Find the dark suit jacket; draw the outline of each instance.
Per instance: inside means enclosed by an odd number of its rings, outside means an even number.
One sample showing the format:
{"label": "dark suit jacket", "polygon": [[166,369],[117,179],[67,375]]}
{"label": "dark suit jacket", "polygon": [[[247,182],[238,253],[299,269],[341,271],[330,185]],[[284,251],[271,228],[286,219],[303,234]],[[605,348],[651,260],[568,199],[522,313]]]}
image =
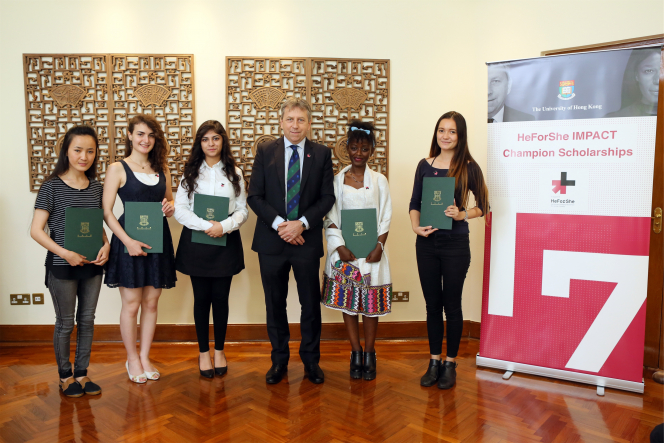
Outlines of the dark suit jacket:
{"label": "dark suit jacket", "polygon": [[503,122],[527,121],[533,121],[536,119],[533,115],[523,112],[517,110],[504,105]]}
{"label": "dark suit jacket", "polygon": [[[261,253],[275,255],[281,254],[287,244],[271,226],[274,220],[279,215],[286,220],[285,183],[285,154],[284,137],[275,140],[259,145],[253,165],[247,201],[249,206],[258,216],[251,250]],[[302,171],[298,218],[305,216],[310,227],[301,234],[306,242],[298,247],[303,256],[318,259],[324,255],[322,240],[323,218],[332,207],[335,201],[331,150],[326,146],[312,142],[307,139],[305,143]]]}

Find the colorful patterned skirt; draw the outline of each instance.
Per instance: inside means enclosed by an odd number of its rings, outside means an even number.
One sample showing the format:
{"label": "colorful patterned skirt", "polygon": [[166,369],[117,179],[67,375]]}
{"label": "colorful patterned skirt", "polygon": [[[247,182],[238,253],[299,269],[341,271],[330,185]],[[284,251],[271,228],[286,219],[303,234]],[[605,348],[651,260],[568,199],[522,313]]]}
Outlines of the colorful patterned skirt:
{"label": "colorful patterned skirt", "polygon": [[369,317],[386,315],[391,312],[392,283],[376,286],[371,286],[371,275],[367,274],[363,276],[357,266],[338,260],[332,267],[332,276],[324,275],[321,302],[326,307],[342,311],[351,315],[361,314]]}

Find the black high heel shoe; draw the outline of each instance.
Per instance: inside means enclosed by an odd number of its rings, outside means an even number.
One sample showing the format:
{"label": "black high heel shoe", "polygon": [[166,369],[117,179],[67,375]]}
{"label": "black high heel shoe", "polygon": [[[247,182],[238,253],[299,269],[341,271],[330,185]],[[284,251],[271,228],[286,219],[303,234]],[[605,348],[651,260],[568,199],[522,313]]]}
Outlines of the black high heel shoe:
{"label": "black high heel shoe", "polygon": [[376,352],[365,352],[364,355],[363,376],[364,380],[374,380],[376,377]]}
{"label": "black high heel shoe", "polygon": [[354,379],[358,379],[362,378],[363,362],[363,351],[361,350],[359,351],[352,351],[350,361],[350,377]]}
{"label": "black high heel shoe", "polygon": [[214,374],[218,376],[222,376],[227,373],[228,367],[228,363],[226,363],[226,366],[222,367],[214,367]]}
{"label": "black high heel shoe", "polygon": [[200,369],[200,353],[199,356],[199,369],[200,375],[206,378],[211,379],[214,377],[214,372],[212,369],[204,370]]}

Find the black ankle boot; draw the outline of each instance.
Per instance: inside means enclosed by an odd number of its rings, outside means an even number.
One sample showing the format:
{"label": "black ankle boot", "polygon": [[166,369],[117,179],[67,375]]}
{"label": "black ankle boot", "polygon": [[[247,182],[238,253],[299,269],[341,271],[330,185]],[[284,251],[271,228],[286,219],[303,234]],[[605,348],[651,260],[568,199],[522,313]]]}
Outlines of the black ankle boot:
{"label": "black ankle boot", "polygon": [[420,382],[421,386],[428,387],[433,386],[438,380],[441,371],[441,364],[440,360],[431,359],[426,373],[422,376]]}
{"label": "black ankle boot", "polygon": [[358,379],[362,378],[363,362],[363,351],[361,350],[359,351],[352,351],[350,361],[350,377],[354,379]]}
{"label": "black ankle boot", "polygon": [[438,381],[438,389],[448,389],[452,388],[455,384],[456,378],[456,372],[457,362],[445,361],[442,367],[441,373],[440,377]]}
{"label": "black ankle boot", "polygon": [[376,377],[376,352],[364,352],[364,359],[363,376],[364,380],[374,380]]}

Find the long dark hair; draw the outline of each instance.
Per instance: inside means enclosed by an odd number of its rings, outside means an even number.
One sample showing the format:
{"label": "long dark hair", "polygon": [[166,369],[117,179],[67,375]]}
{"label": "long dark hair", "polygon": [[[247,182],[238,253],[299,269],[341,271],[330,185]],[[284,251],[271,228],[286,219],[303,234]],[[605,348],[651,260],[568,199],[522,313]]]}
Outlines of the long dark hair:
{"label": "long dark hair", "polygon": [[202,139],[207,132],[211,130],[222,138],[221,160],[223,164],[223,170],[234,188],[235,196],[239,196],[241,191],[240,180],[243,179],[236,171],[236,163],[231,151],[229,140],[228,136],[222,124],[215,120],[208,120],[201,124],[197,131],[190,155],[185,165],[182,180],[184,189],[188,191],[188,198],[191,198],[196,189],[196,181],[199,175],[200,168],[205,157],[201,144]]}
{"label": "long dark hair", "polygon": [[[442,152],[437,140],[437,133],[440,122],[444,119],[453,119],[456,125],[457,135],[458,141],[450,165],[447,176],[455,178],[455,191],[460,193],[462,202],[457,202],[458,207],[466,208],[468,201],[469,190],[468,181],[468,163],[475,163],[479,167],[470,153],[467,138],[467,127],[465,119],[459,112],[451,111],[442,115],[438,120],[435,127],[429,155],[432,159],[436,157]],[[487,187],[481,174],[478,178],[482,183],[478,183],[479,195],[475,196],[476,202],[485,208],[488,213],[489,203],[489,196]],[[487,216],[484,220],[488,220]]]}
{"label": "long dark hair", "polygon": [[[167,167],[167,157],[169,150],[169,146],[167,142],[163,131],[160,124],[153,116],[145,114],[139,114],[130,119],[127,130],[127,134],[133,133],[136,125],[142,123],[148,126],[153,132],[155,138],[155,142],[153,148],[148,154],[148,158],[151,168],[156,172],[164,172]],[[133,150],[132,142],[127,135],[126,142],[125,158],[129,157]]]}
{"label": "long dark hair", "polygon": [[68,171],[69,167],[68,150],[74,137],[79,136],[89,136],[93,138],[95,143],[95,157],[90,167],[85,172],[86,177],[91,181],[97,179],[97,165],[99,154],[99,143],[95,129],[87,125],[78,125],[71,128],[66,132],[63,141],[54,170],[51,173],[44,181],[45,182],[49,181],[64,174]]}

